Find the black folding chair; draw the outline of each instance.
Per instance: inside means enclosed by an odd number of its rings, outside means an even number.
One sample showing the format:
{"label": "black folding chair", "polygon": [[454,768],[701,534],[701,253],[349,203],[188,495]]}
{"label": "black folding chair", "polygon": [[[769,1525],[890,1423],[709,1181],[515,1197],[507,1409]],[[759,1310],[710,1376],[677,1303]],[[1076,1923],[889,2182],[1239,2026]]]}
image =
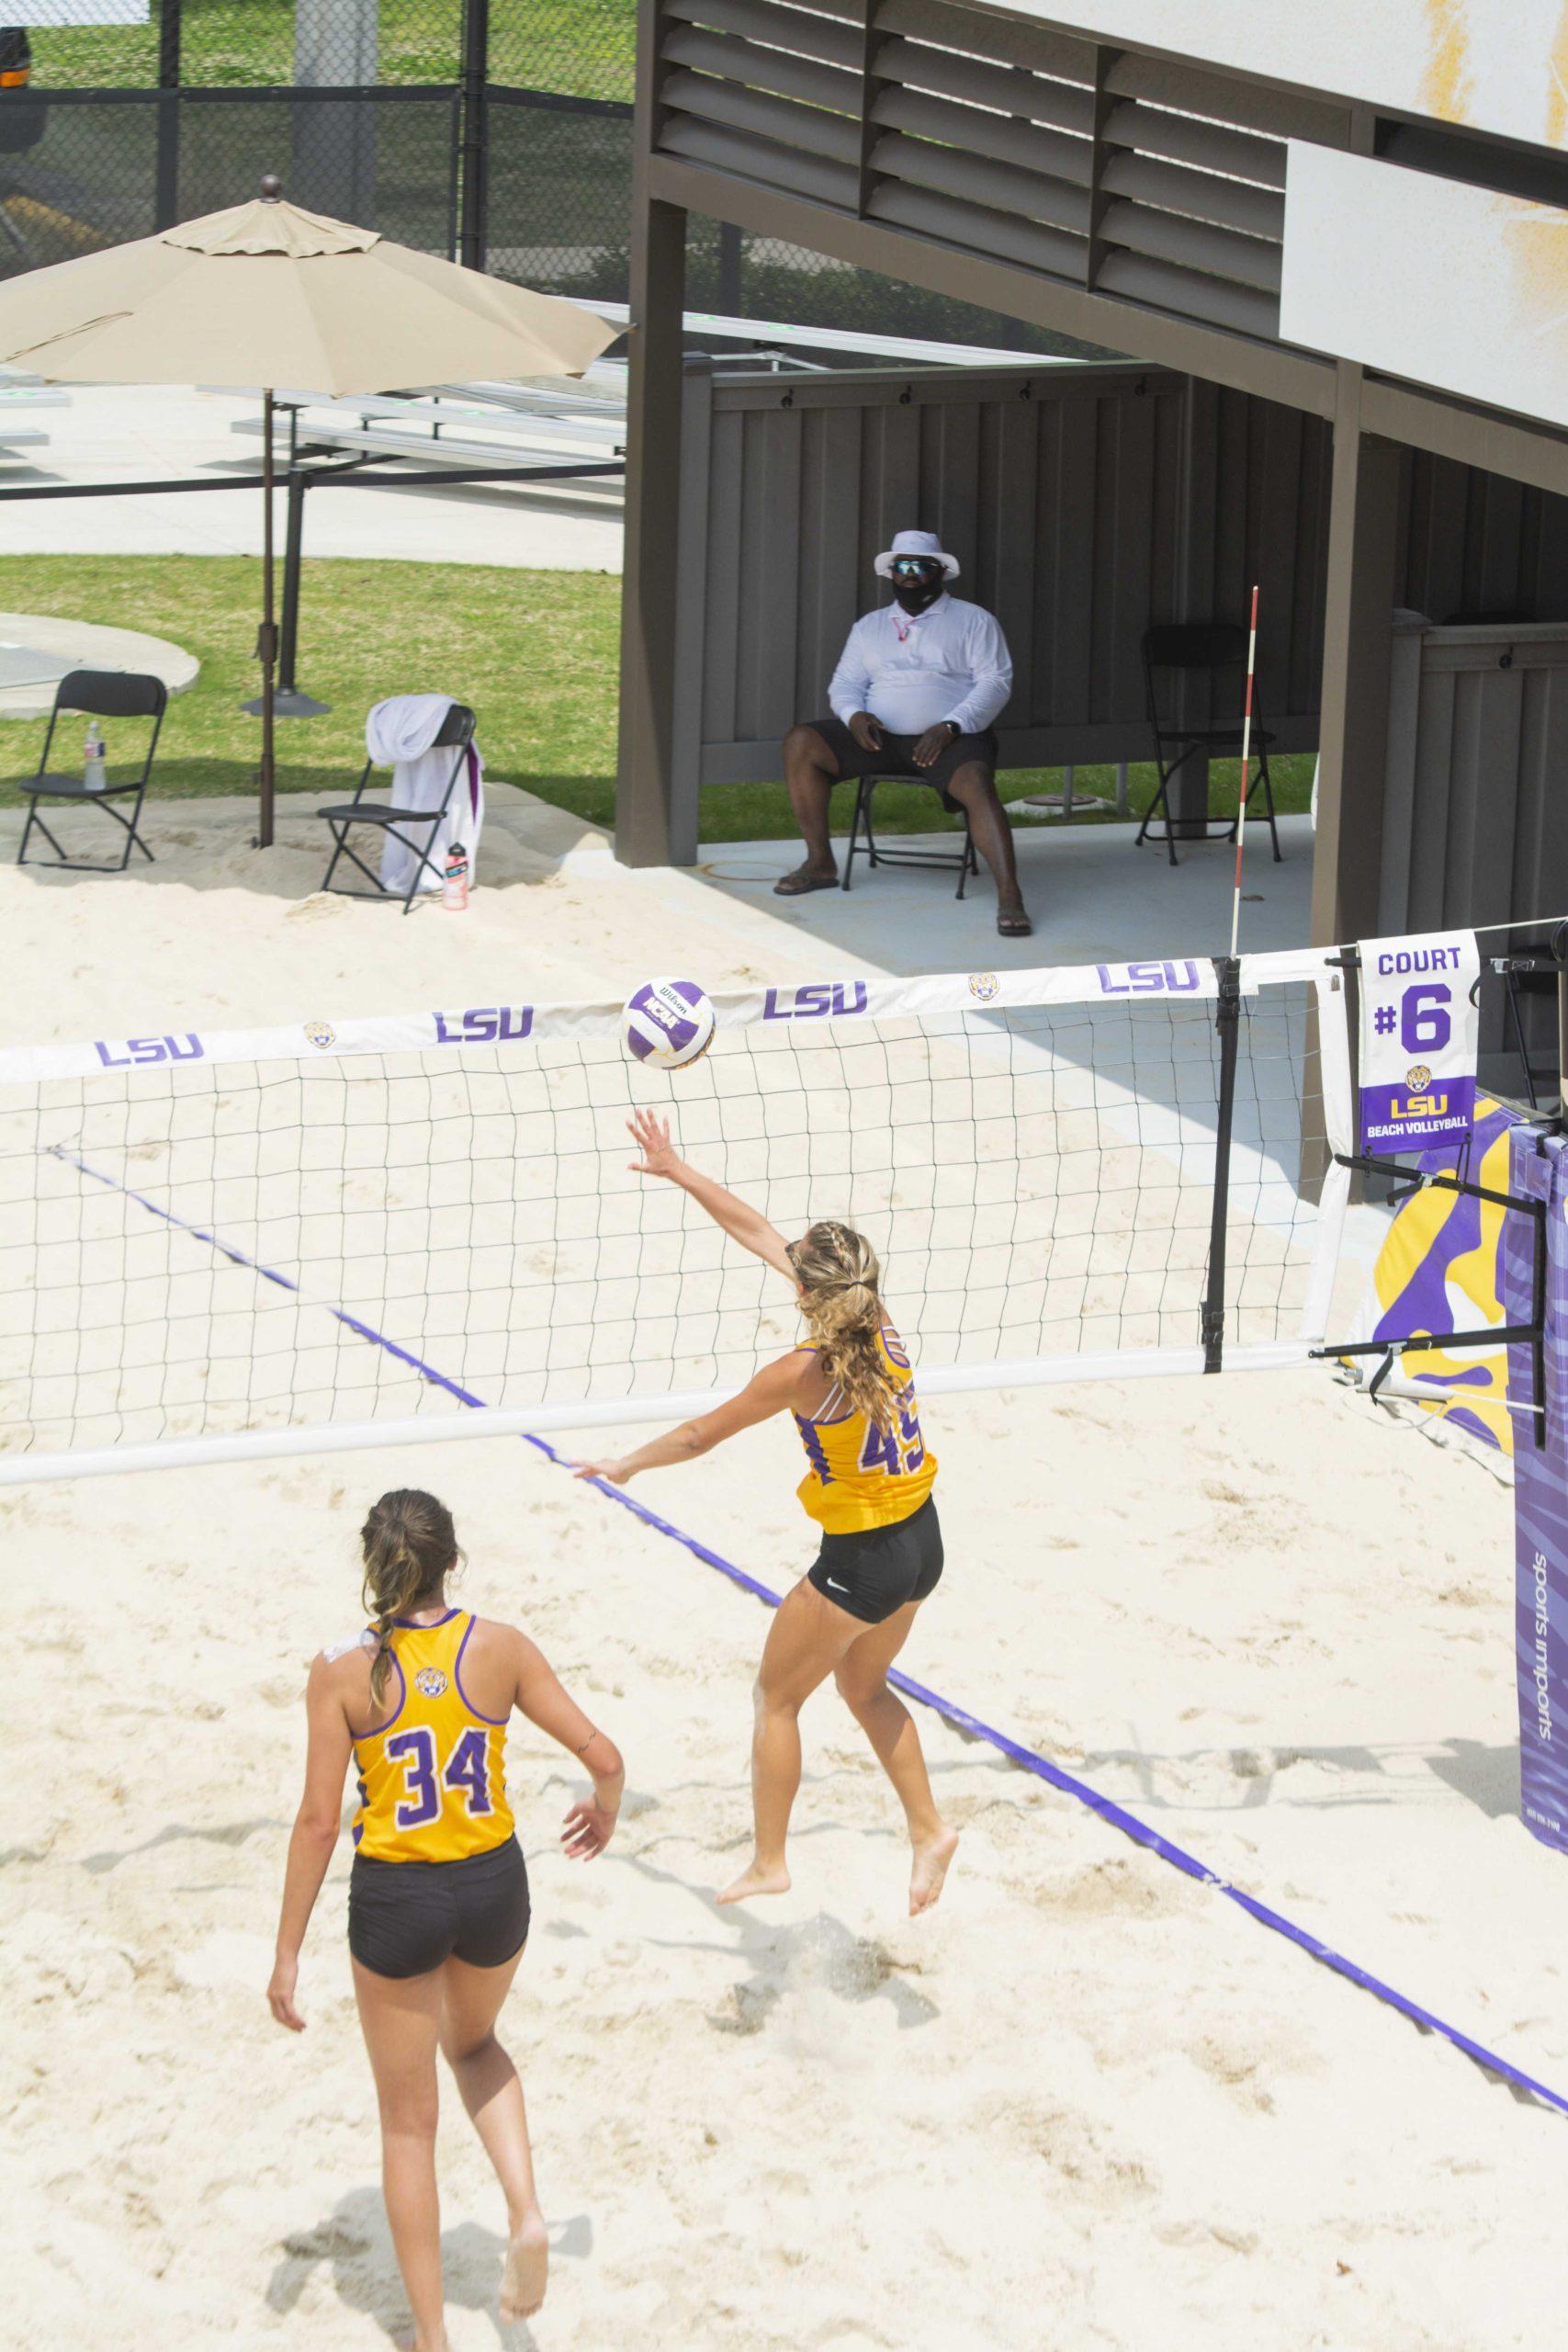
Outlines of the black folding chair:
{"label": "black folding chair", "polygon": [[[1145,632],[1142,643],[1148,718],[1154,736],[1159,786],[1137,832],[1135,846],[1142,846],[1163,812],[1163,829],[1152,836],[1165,845],[1174,866],[1177,839],[1235,841],[1241,810],[1235,819],[1181,818],[1182,834],[1175,831],[1169,796],[1172,781],[1189,760],[1240,753],[1243,739],[1242,709],[1247,647],[1247,631],[1235,623],[1206,622],[1154,626]],[[1206,679],[1235,687],[1237,715],[1234,722],[1190,725],[1162,710],[1157,679],[1168,674],[1188,692],[1188,682]],[[1255,683],[1250,752],[1256,763],[1275,862],[1281,859],[1268,755],[1275,736],[1264,728]],[[1256,795],[1249,789],[1244,797],[1248,815],[1256,814]]]}
{"label": "black folding chair", "polygon": [[[345,856],[373,886],[369,890],[337,885],[335,894],[398,900],[400,894],[388,888],[348,842],[349,829],[362,824],[378,829],[383,837],[397,840],[411,852],[415,861],[409,888],[401,901],[405,915],[413,903],[423,870],[444,880],[429,852],[467,763],[466,757],[477,723],[473,709],[454,702],[431,748],[452,748],[453,762],[439,805],[427,809],[413,809],[363,799],[376,763],[367,758],[352,802],[320,809],[316,813],[330,824],[335,844],[321,889],[333,891],[333,876],[340,858]],[[399,828],[410,825],[425,829],[423,847]]]}
{"label": "black folding chair", "polygon": [[[118,872],[127,868],[133,844],[152,863],[153,855],[137,829],[167,702],[167,690],[162,679],[152,674],[79,670],[68,673],[58,684],[37,775],[19,781],[19,787],[30,799],[17,863],[27,863],[28,843],[35,825],[55,853],[53,859],[34,859],[30,862],[84,871]],[[83,775],[50,772],[49,759],[59,719],[67,713],[104,718],[152,718],[152,736],[137,775],[119,783],[91,786]],[[68,858],[39,812],[39,803],[100,806],[126,832],[123,854],[116,864]],[[114,803],[128,797],[134,801],[129,819]]]}
{"label": "black folding chair", "polygon": [[851,890],[853,861],[859,850],[861,830],[864,830],[864,852],[873,869],[879,865],[924,866],[959,872],[956,898],[963,900],[968,877],[979,872],[968,810],[961,806],[964,832],[963,847],[956,854],[934,852],[886,850],[876,845],[873,829],[873,796],[878,783],[927,784],[928,779],[902,775],[875,773],[863,777],[859,782],[841,885],[843,891]]}

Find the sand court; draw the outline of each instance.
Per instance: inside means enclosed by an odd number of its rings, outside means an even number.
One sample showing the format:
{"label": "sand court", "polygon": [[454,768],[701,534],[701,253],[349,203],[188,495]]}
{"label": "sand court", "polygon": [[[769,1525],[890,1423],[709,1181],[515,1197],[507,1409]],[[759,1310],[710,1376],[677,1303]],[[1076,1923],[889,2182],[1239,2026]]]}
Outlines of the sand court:
{"label": "sand court", "polygon": [[[964,1840],[942,1908],[921,1923],[902,1917],[905,1854],[889,1792],[830,1693],[809,1704],[793,1893],[741,1917],[711,1905],[745,1843],[744,1750],[762,1609],[520,1443],[426,1452],[472,1559],[464,1600],[524,1622],[626,1748],[632,1774],[623,1831],[602,1865],[577,1871],[550,1850],[572,1783],[554,1748],[514,1735],[510,1774],[535,1883],[536,1928],[504,2022],[525,2075],[557,2261],[550,2303],[521,2344],[1143,2346],[1151,2307],[1170,2344],[1506,2346],[1528,2341],[1541,2276],[1530,2210],[1565,2164],[1562,2119],[1534,2109],[1053,1793],[927,1718],[934,1784]],[[300,1746],[298,1697],[309,1653],[355,1623],[352,1532],[366,1498],[405,1474],[397,1456],[128,1478],[10,1494],[0,1508],[50,1608],[31,1653],[37,1694],[2,1942],[13,1987],[8,2173],[38,2340],[385,2345],[403,2307],[379,2205],[372,2096],[349,1995],[340,1847],[306,1951],[303,2041],[279,2035],[260,1999]],[[907,1661],[917,1675],[1034,1740],[1219,1867],[1560,2084],[1568,2078],[1549,1878],[1502,1796],[1513,1694],[1474,1566],[1506,1546],[1506,1497],[1473,1469],[1291,1374],[1233,1400],[1225,1461],[1188,1384],[1141,1387],[1146,1443],[1129,1452],[1124,1390],[1100,1389],[1085,1408],[927,1409],[943,1464],[951,1568]],[[660,1484],[655,1507],[763,1578],[802,1563],[787,1431],[765,1429]],[[492,2345],[502,2216],[482,2157],[449,2097],[441,2153],[454,2343]],[[1367,1514],[1419,1490],[1442,1497],[1450,1560],[1400,1572],[1393,1611],[1362,1544]],[[1315,1497],[1311,1549],[1277,1522],[1282,1430]],[[1172,1450],[1200,1473],[1172,1509]],[[120,2281],[112,2314],[96,2307],[107,2261]]]}
{"label": "sand court", "polygon": [[[455,2346],[1031,2352],[1269,2345],[1289,2352],[1495,2352],[1530,2343],[1568,2266],[1541,2223],[1568,2177],[1566,2127],[976,1742],[922,1720],[938,1801],[964,1834],[941,1908],[909,1922],[902,1825],[858,1729],[829,1690],[807,1704],[792,1894],[738,1914],[711,1901],[745,1856],[750,1692],[766,1613],[692,1555],[513,1439],[16,1488],[1,1497],[16,1638],[1,1949],[10,1992],[3,2091],[13,2123],[0,2155],[20,2344],[389,2346],[406,2315],[380,2202],[374,2098],[353,2008],[342,1917],[349,1852],[339,1845],[305,1952],[302,2041],[278,2032],[263,1999],[303,1743],[299,1697],[310,1657],[356,1623],[355,1531],[375,1494],[414,1475],[450,1502],[471,1562],[459,1599],[524,1623],[627,1753],[624,1824],[601,1863],[569,1868],[554,1846],[575,1779],[525,1724],[512,1736],[510,1781],[534,1880],[535,1929],[502,2027],[525,2073],[555,2267],[545,2312],[506,2335],[493,2318],[505,2221],[488,2165],[448,2090],[439,2154]],[[1507,1491],[1312,1372],[931,1399],[949,1568],[904,1661],[912,1674],[1076,1771],[1232,1880],[1556,2087],[1568,2089],[1562,1975],[1568,1885],[1517,1821]],[[452,931],[359,909],[318,921],[212,876],[140,895],[184,947],[177,986],[141,914],[130,938],[137,1025],[209,1007],[231,1023],[452,1001]],[[779,1423],[632,1493],[774,1589],[810,1558],[793,1435]],[[809,938],[668,876],[615,886],[615,984],[667,963],[673,890],[710,986],[818,976]],[[609,973],[586,888],[540,852],[542,888],[475,898],[497,994],[604,995]],[[91,1035],[101,986],[81,953],[34,1037]],[[76,923],[82,898],[48,893],[50,919]],[[0,904],[42,901],[0,874]],[[526,933],[493,930],[521,900]]]}

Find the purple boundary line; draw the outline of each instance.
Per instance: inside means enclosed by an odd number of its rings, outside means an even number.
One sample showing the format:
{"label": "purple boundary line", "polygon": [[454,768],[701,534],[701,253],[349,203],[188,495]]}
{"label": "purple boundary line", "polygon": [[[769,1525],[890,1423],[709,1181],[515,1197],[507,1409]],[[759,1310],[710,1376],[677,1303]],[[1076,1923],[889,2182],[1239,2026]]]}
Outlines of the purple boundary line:
{"label": "purple boundary line", "polygon": [[[887,1679],[899,1691],[938,1713],[961,1732],[992,1746],[1010,1762],[1075,1800],[1140,1847],[1224,1897],[1249,1917],[1424,2030],[1437,2034],[1482,2068],[1567,2116],[1568,2099],[1503,2058],[1224,1878],[1101,1792],[957,1704],[894,1668]],[[620,1488],[596,1477],[586,1483],[771,1608],[780,1606],[781,1596]],[[56,1146],[51,1154],[217,1250],[225,1257],[298,1295],[299,1284]],[[486,1409],[486,1401],[361,1320],[334,1306],[324,1310],[357,1335],[377,1345],[470,1408]],[[538,1435],[524,1432],[523,1439],[558,1466],[572,1468],[571,1460]]]}

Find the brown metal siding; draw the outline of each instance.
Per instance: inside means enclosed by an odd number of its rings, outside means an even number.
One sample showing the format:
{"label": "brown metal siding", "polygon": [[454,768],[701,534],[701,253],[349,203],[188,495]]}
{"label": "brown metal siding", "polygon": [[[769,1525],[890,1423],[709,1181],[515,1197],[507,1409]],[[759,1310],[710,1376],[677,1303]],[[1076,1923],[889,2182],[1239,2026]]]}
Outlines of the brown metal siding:
{"label": "brown metal siding", "polygon": [[896,529],[914,524],[937,530],[963,565],[958,590],[998,614],[1014,654],[1015,688],[1002,728],[1009,763],[1146,755],[1141,636],[1152,619],[1244,616],[1253,579],[1265,588],[1261,688],[1270,721],[1298,743],[1311,743],[1317,703],[1327,469],[1324,430],[1294,412],[1231,393],[1193,395],[1188,379],[1153,369],[1053,370],[714,381],[705,595],[682,620],[703,632],[700,774],[705,781],[778,775],[778,740],[792,722],[825,709],[827,684],[852,618],[886,596],[871,566]]}
{"label": "brown metal siding", "polygon": [[1418,685],[1413,697],[1395,697],[1391,716],[1389,823],[1385,827],[1380,922],[1389,933],[1447,924],[1481,924],[1560,914],[1568,901],[1568,822],[1561,780],[1568,769],[1568,629],[1537,626],[1510,633],[1477,628],[1428,630],[1413,640],[1405,658],[1418,660]]}
{"label": "brown metal siding", "polygon": [[[1004,760],[1013,765],[1148,756],[1139,639],[1151,620],[1244,616],[1253,581],[1261,586],[1260,695],[1268,720],[1290,747],[1314,746],[1320,690],[1331,446],[1328,427],[1293,409],[1164,371],[1123,367],[714,379],[704,547],[681,627],[699,632],[700,712],[690,729],[703,782],[779,775],[778,740],[792,722],[825,709],[827,683],[853,618],[886,595],[871,565],[896,528],[916,523],[938,530],[964,566],[958,590],[998,614],[1014,654],[1015,693],[1002,721]],[[1414,451],[1405,458],[1399,601],[1437,621],[1461,611],[1568,620],[1568,500]]]}

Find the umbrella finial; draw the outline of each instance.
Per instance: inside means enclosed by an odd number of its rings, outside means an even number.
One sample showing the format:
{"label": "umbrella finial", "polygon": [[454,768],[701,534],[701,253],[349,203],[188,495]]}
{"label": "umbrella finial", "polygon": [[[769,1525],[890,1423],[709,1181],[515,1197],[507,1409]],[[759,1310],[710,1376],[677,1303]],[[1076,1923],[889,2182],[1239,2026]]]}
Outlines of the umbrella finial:
{"label": "umbrella finial", "polygon": [[266,202],[276,202],[281,199],[282,192],[282,183],[278,175],[269,173],[263,175],[260,183],[261,199]]}

